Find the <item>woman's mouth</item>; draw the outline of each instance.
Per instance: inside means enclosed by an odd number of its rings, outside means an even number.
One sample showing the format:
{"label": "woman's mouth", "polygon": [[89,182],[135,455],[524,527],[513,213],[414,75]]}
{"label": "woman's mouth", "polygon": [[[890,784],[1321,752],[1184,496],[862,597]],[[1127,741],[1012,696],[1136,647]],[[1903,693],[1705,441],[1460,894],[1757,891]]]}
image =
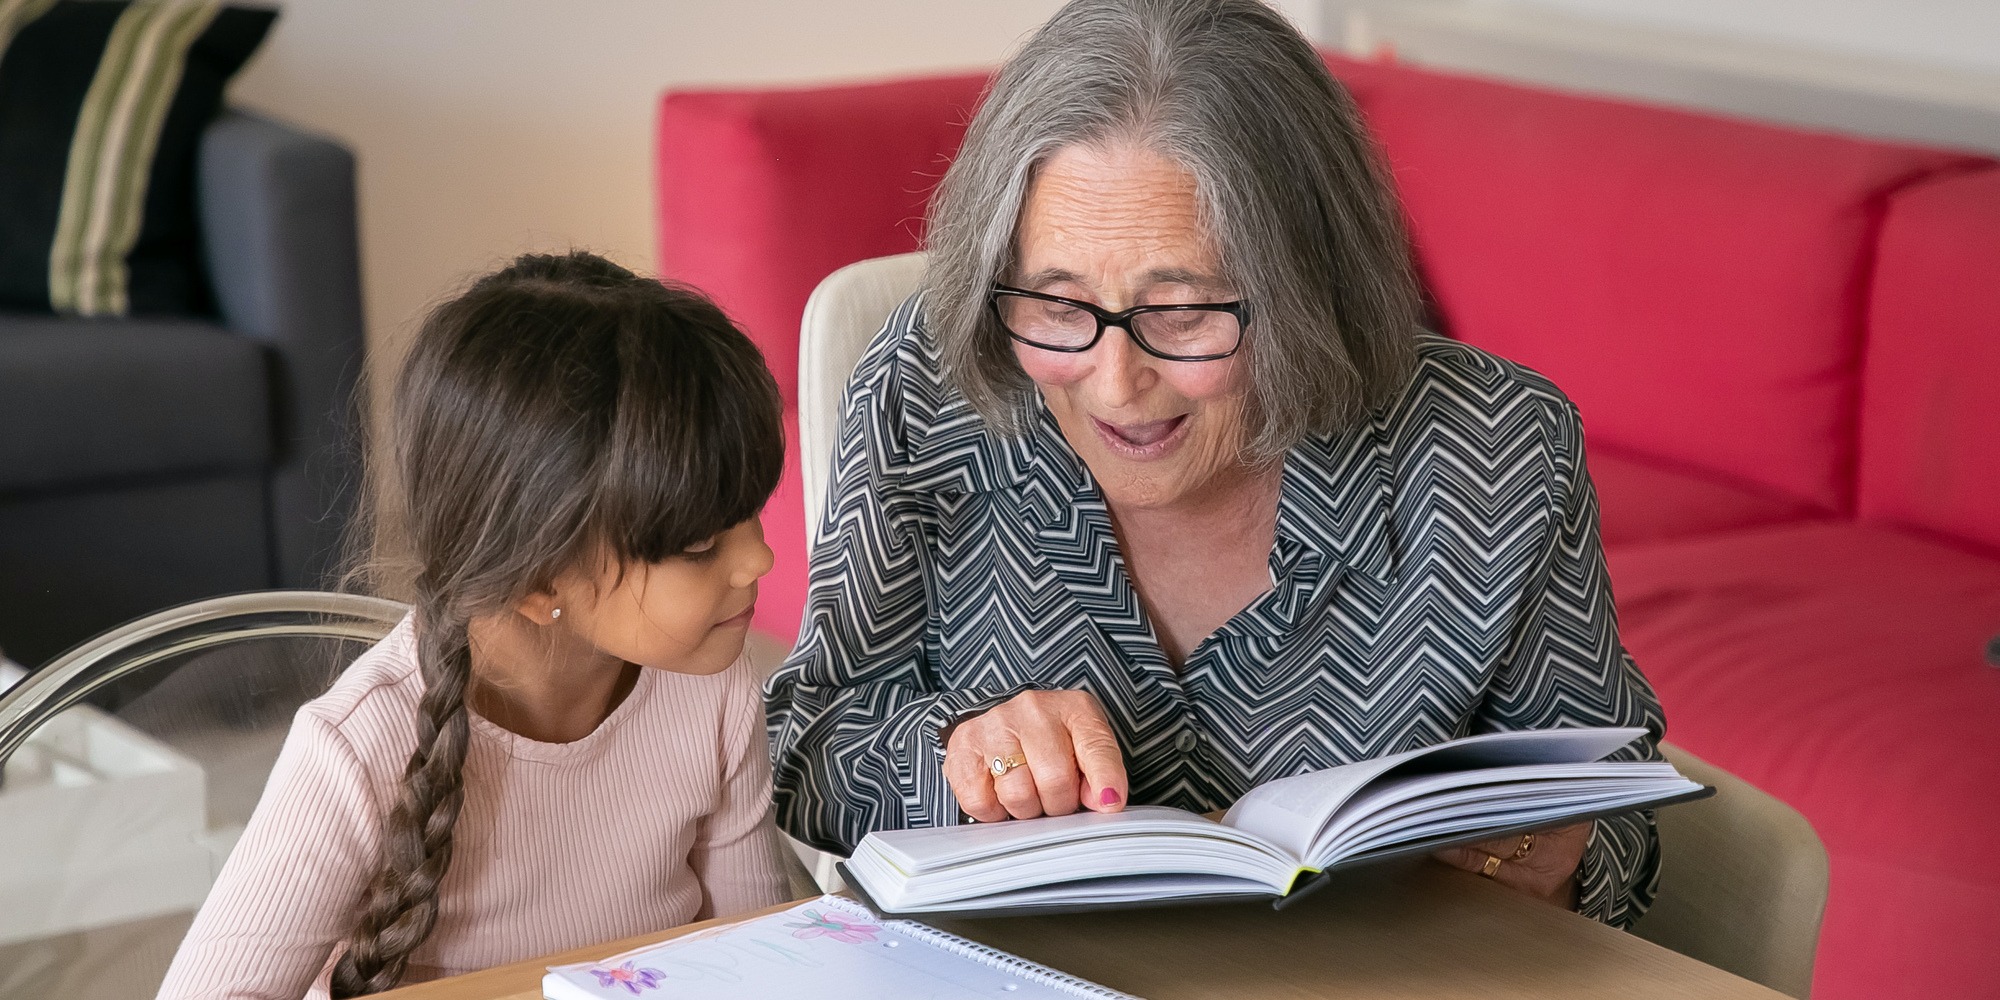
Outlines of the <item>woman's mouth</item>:
{"label": "woman's mouth", "polygon": [[1182,414],[1165,420],[1118,424],[1091,418],[1094,429],[1109,450],[1122,457],[1142,461],[1160,458],[1174,449],[1183,438],[1188,414]]}

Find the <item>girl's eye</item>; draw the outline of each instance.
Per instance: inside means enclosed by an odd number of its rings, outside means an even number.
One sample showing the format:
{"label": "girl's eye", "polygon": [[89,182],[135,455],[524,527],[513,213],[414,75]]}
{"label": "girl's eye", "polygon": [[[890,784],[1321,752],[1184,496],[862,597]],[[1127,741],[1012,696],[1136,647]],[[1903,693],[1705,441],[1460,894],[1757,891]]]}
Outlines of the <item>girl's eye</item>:
{"label": "girl's eye", "polygon": [[697,561],[703,561],[713,556],[716,551],[716,541],[713,537],[693,544],[683,550],[682,555],[687,558]]}

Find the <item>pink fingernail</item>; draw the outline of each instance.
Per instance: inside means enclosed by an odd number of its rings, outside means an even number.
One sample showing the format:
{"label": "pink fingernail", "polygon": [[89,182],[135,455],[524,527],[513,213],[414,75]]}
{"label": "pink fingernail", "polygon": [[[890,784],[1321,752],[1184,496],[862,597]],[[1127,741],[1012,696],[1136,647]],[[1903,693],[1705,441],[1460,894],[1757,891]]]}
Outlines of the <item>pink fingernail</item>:
{"label": "pink fingernail", "polygon": [[1100,804],[1108,806],[1117,804],[1120,800],[1120,795],[1115,789],[1107,787],[1102,790],[1100,797]]}

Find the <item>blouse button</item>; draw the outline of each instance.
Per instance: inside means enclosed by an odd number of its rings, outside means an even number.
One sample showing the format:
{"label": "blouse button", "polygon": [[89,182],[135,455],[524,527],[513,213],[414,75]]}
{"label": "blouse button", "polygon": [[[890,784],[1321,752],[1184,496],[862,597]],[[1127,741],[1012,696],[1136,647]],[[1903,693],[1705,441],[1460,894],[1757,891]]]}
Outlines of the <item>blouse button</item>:
{"label": "blouse button", "polygon": [[1193,730],[1187,729],[1179,733],[1176,738],[1174,744],[1176,750],[1183,754],[1192,753],[1198,743],[1198,736]]}

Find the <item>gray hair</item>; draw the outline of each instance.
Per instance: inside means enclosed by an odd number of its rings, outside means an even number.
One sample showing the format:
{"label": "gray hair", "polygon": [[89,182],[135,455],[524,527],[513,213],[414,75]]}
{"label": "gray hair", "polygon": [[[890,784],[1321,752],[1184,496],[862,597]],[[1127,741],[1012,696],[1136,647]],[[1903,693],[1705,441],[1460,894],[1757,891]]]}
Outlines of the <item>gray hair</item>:
{"label": "gray hair", "polygon": [[930,207],[925,312],[951,381],[990,423],[1017,432],[1034,392],[987,302],[991,286],[1015,266],[1015,231],[1027,188],[1038,165],[1063,147],[1128,140],[1183,164],[1196,178],[1201,220],[1220,250],[1225,275],[1253,310],[1242,351],[1249,368],[1250,451],[1256,459],[1275,459],[1308,435],[1350,429],[1403,388],[1415,366],[1414,337],[1422,309],[1397,205],[1354,102],[1310,45],[1283,17],[1258,0],[1072,0],[1043,25],[999,71]]}

